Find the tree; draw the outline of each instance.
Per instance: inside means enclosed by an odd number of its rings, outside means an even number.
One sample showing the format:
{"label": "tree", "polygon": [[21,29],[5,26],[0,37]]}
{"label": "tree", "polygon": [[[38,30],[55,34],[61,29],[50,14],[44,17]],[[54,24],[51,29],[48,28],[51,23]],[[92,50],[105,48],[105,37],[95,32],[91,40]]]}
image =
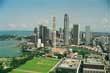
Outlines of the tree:
{"label": "tree", "polygon": [[90,52],[84,51],[83,50],[78,53],[81,55],[82,55],[83,59],[87,53],[88,55],[89,53]]}
{"label": "tree", "polygon": [[0,65],[0,73],[3,73],[3,66],[1,62]]}

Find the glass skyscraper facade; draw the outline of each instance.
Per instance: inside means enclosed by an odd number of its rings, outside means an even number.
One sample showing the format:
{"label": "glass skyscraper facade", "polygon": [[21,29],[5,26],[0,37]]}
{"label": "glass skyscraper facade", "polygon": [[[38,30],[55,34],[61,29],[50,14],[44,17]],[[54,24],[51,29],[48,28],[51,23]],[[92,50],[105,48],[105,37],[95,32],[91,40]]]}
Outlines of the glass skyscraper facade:
{"label": "glass skyscraper facade", "polygon": [[69,29],[69,18],[68,14],[65,14],[64,17],[64,45],[67,46],[69,45],[69,32],[70,34]]}

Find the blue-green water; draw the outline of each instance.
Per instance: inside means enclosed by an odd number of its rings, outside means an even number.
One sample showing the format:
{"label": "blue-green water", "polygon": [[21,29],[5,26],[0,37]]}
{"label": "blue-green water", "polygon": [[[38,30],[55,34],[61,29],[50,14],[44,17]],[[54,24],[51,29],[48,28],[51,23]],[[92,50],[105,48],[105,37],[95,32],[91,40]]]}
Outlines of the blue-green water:
{"label": "blue-green water", "polygon": [[13,35],[26,36],[30,36],[32,33],[32,31],[0,31],[0,35]]}
{"label": "blue-green water", "polygon": [[[0,41],[0,57],[13,57],[21,55],[21,50],[20,52],[21,49],[16,46],[17,44],[18,42],[19,44],[19,41],[13,40],[7,40],[9,41],[5,40],[4,41]],[[26,36],[30,36],[32,33],[32,31],[0,31],[0,35],[13,35]]]}
{"label": "blue-green water", "polygon": [[21,50],[20,52],[21,49],[16,46],[17,44],[18,42],[19,44],[19,41],[13,40],[10,40],[6,41],[0,41],[0,57],[13,57],[21,55]]}

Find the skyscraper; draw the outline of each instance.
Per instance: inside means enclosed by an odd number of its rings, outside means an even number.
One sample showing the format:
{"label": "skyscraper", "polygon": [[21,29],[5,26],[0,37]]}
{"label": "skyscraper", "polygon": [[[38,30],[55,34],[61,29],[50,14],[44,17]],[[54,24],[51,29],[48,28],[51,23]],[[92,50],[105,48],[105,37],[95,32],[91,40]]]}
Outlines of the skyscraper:
{"label": "skyscraper", "polygon": [[79,28],[79,24],[73,24],[72,35],[72,44],[77,45],[79,45],[79,35],[80,33]]}
{"label": "skyscraper", "polygon": [[85,29],[85,45],[90,45],[91,43],[91,31],[90,26],[86,26]]}
{"label": "skyscraper", "polygon": [[69,45],[69,36],[70,38],[69,33],[70,33],[69,30],[69,17],[66,13],[64,16],[64,45],[67,46]]}
{"label": "skyscraper", "polygon": [[34,33],[37,34],[38,32],[37,27],[34,28]]}
{"label": "skyscraper", "polygon": [[59,28],[60,38],[60,40],[63,40],[63,29],[61,28]]}
{"label": "skyscraper", "polygon": [[38,37],[38,31],[36,26],[34,29],[34,31],[32,37],[32,42],[37,43]]}
{"label": "skyscraper", "polygon": [[52,28],[53,30],[53,37],[52,35],[53,39],[52,37],[53,41],[52,39],[53,43],[53,47],[56,48],[56,17],[54,16],[52,20],[53,22]]}
{"label": "skyscraper", "polygon": [[58,42],[59,46],[60,48],[63,44],[63,29],[61,28],[59,28],[59,44]]}
{"label": "skyscraper", "polygon": [[37,27],[35,27],[32,35],[31,36],[31,40],[35,45],[35,47],[37,47],[38,39],[38,32]]}
{"label": "skyscraper", "polygon": [[41,41],[44,45],[45,46],[46,46],[48,41],[49,35],[49,28],[48,30],[47,26],[43,25],[40,25],[39,28],[39,37],[41,40]]}

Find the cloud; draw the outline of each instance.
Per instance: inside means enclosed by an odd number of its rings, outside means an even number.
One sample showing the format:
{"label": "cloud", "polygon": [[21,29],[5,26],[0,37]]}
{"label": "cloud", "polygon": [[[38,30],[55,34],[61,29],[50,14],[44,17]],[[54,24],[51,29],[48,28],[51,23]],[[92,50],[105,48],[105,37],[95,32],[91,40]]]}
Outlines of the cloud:
{"label": "cloud", "polygon": [[48,26],[49,23],[48,20],[44,19],[41,24],[46,25],[44,26]]}
{"label": "cloud", "polygon": [[8,23],[2,24],[4,25],[0,24],[0,30],[32,30],[36,27],[40,27],[38,26],[42,24],[44,25],[47,26],[49,25],[49,21],[46,19],[38,19],[40,20],[35,22],[34,20],[34,22],[30,22],[30,24],[27,20],[27,22],[20,22],[19,20],[19,23],[13,22],[14,23],[11,22],[7,24]]}
{"label": "cloud", "polygon": [[[102,32],[109,32],[110,31],[109,27],[110,29],[110,19],[108,17],[104,17],[102,18],[97,22],[100,22],[96,25],[95,25],[94,29],[97,31]],[[99,24],[99,25],[98,26],[98,24]]]}
{"label": "cloud", "polygon": [[105,17],[101,20],[101,24],[106,25],[110,25],[110,21],[109,18]]}
{"label": "cloud", "polygon": [[9,28],[16,28],[18,27],[14,24],[8,24]]}
{"label": "cloud", "polygon": [[8,26],[10,30],[28,30],[32,29],[37,25],[33,24],[9,24],[6,26]]}

